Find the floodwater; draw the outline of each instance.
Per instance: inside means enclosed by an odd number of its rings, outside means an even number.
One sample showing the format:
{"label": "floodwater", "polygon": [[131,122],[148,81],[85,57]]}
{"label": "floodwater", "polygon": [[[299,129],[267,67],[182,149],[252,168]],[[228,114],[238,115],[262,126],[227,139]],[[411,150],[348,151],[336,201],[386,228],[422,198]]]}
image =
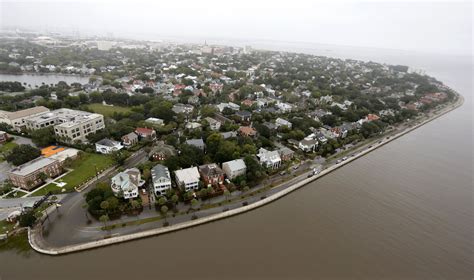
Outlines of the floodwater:
{"label": "floodwater", "polygon": [[54,74],[22,74],[18,75],[6,74],[0,74],[0,81],[16,81],[22,83],[25,87],[29,87],[34,88],[36,86],[40,87],[43,83],[47,85],[53,84],[57,84],[58,82],[63,81],[70,85],[76,82],[81,84],[85,84],[89,82],[89,77],[85,76],[74,75]]}
{"label": "floodwater", "polygon": [[467,98],[464,106],[384,146],[376,151],[273,203],[246,214],[174,233],[59,257],[46,256],[31,252],[27,255],[12,252],[0,252],[0,279],[79,279],[90,278],[133,279],[137,277],[172,279],[301,279],[331,278],[389,279],[472,279],[474,274],[473,245],[473,207],[472,90],[473,67],[471,59],[413,54],[384,55],[380,53],[368,52],[360,54],[341,54],[363,59],[403,64],[421,68],[457,90]]}

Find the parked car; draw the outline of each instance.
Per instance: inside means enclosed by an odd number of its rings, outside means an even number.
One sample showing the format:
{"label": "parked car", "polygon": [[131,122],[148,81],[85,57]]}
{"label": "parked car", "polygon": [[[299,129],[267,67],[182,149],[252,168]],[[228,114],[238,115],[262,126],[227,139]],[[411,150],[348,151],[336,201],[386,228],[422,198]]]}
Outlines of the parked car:
{"label": "parked car", "polygon": [[286,174],[286,171],[281,171],[279,174],[282,176]]}

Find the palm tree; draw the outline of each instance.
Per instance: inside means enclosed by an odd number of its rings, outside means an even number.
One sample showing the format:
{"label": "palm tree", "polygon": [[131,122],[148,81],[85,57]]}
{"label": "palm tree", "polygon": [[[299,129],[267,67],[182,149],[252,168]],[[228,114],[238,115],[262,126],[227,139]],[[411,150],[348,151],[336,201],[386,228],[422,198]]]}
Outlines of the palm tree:
{"label": "palm tree", "polygon": [[168,224],[167,219],[167,213],[169,209],[168,208],[166,205],[162,205],[160,209],[161,213],[165,220],[165,223]]}
{"label": "palm tree", "polygon": [[176,205],[179,199],[178,195],[174,194],[171,198],[172,202],[173,202],[174,208],[176,208]]}
{"label": "palm tree", "polygon": [[109,202],[107,201],[102,201],[100,204],[101,209],[105,211],[106,214],[107,212],[108,207],[109,209]]}
{"label": "palm tree", "polygon": [[100,216],[99,220],[103,223],[104,223],[104,227],[106,227],[106,224],[109,220],[109,218],[107,214]]}
{"label": "palm tree", "polygon": [[193,209],[194,211],[194,207],[198,204],[198,202],[194,197],[191,201],[191,205],[190,210]]}
{"label": "palm tree", "polygon": [[226,189],[223,194],[224,194],[224,195],[226,198],[226,200],[229,200],[230,192],[228,189]]}

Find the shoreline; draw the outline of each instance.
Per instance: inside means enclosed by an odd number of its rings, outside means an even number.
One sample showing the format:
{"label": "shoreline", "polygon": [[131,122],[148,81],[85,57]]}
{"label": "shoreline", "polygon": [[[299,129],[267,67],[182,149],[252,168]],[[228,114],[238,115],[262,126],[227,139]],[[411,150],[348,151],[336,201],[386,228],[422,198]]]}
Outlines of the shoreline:
{"label": "shoreline", "polygon": [[[84,243],[60,247],[52,247],[42,242],[42,227],[37,227],[33,229],[29,228],[28,233],[28,240],[31,247],[36,251],[43,254],[52,255],[60,255],[107,246],[133,240],[154,236],[204,224],[247,212],[260,207],[277,200],[298,189],[322,177],[359,158],[424,125],[462,106],[464,102],[464,97],[456,92],[458,98],[455,102],[443,108],[438,112],[434,112],[432,116],[425,116],[428,117],[419,123],[408,127],[392,135],[387,139],[385,134],[383,139],[375,143],[371,142],[365,145],[363,150],[346,160],[339,163],[335,163],[320,172],[320,173],[309,178],[305,178],[308,172],[306,172],[301,175],[302,180],[272,195],[251,204],[224,212],[193,220],[176,224],[166,227],[162,227],[139,232],[92,241]],[[371,144],[372,148],[368,148]]]}

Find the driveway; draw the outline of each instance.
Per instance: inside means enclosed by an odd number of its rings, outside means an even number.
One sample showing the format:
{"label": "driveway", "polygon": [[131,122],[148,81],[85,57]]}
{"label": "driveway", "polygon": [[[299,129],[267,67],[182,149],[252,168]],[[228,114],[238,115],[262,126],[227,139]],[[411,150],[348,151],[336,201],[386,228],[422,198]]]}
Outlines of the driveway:
{"label": "driveway", "polygon": [[25,137],[14,135],[13,134],[14,139],[13,141],[17,144],[26,144],[30,145],[34,147],[36,147],[36,146],[32,141],[31,139]]}
{"label": "driveway", "polygon": [[4,182],[7,178],[8,180],[8,174],[7,176],[8,171],[9,171],[14,167],[11,164],[6,161],[2,161],[1,163],[0,161],[0,183]]}

